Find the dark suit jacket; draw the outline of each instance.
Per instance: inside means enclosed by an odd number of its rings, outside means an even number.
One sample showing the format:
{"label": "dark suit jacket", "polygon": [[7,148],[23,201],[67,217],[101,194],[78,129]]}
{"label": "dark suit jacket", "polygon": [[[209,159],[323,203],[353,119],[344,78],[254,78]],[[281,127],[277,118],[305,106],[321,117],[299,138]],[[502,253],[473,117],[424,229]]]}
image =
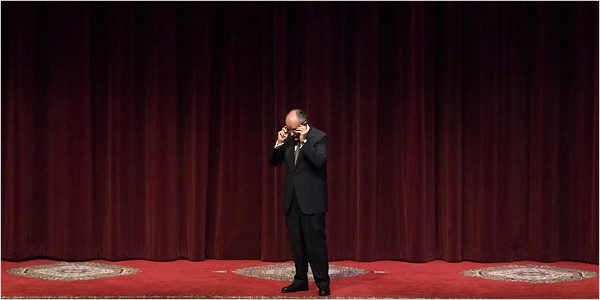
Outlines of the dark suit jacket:
{"label": "dark suit jacket", "polygon": [[298,164],[294,162],[294,140],[291,136],[285,140],[284,145],[277,148],[272,148],[269,153],[269,164],[276,166],[285,162],[286,168],[284,187],[283,208],[284,214],[289,210],[292,198],[292,194],[295,189],[297,200],[301,210],[306,214],[323,213],[328,210],[327,197],[326,158],[327,158],[328,138],[326,134],[311,125],[306,137],[307,142],[302,147],[298,156]]}

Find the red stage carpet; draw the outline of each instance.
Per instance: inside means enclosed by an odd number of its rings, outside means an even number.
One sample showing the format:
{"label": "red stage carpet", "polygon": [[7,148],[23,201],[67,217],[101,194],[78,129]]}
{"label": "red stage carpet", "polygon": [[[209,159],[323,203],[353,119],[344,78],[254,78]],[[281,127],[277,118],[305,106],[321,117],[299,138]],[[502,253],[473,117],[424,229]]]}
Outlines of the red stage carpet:
{"label": "red stage carpet", "polygon": [[[270,297],[318,298],[315,283],[311,282],[309,291],[282,295],[279,290],[289,282],[249,277],[231,272],[240,268],[277,264],[272,262],[240,260],[209,260],[198,262],[183,260],[164,262],[134,260],[113,262],[102,260],[91,261],[137,268],[140,272],[130,275],[98,279],[65,281],[30,278],[7,273],[8,270],[19,267],[55,263],[51,260],[34,260],[21,262],[12,262],[2,261],[2,297],[107,297],[133,297],[137,298],[152,297],[163,298]],[[599,298],[598,277],[577,281],[554,283],[535,283],[500,281],[461,275],[461,271],[472,269],[506,265],[523,265],[527,264],[556,266],[598,272],[598,265],[564,261],[552,263],[544,263],[529,261],[523,261],[508,263],[477,263],[469,262],[451,263],[439,260],[426,263],[411,263],[392,261],[358,262],[354,261],[342,261],[330,262],[334,265],[353,267],[370,271],[365,274],[352,277],[338,278],[331,281],[332,294],[329,298],[342,297],[354,297],[367,298],[374,297],[397,298]]]}

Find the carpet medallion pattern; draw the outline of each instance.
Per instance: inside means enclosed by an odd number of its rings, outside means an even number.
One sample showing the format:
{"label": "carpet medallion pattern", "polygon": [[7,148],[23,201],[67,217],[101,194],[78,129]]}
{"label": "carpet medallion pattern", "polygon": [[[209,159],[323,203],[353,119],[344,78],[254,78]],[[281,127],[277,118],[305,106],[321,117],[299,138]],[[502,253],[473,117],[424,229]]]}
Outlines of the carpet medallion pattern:
{"label": "carpet medallion pattern", "polygon": [[513,281],[533,283],[553,283],[573,281],[583,280],[591,278],[598,277],[598,273],[578,269],[557,267],[548,265],[530,265],[507,265],[501,266],[467,270],[461,272],[463,275],[503,281]]}
{"label": "carpet medallion pattern", "polygon": [[[293,263],[284,263],[280,264],[277,264],[237,269],[232,272],[234,273],[246,276],[267,279],[282,281],[292,281],[295,274],[295,267]],[[356,276],[368,273],[368,271],[363,269],[341,266],[330,264],[329,267],[329,275],[331,279]],[[311,269],[309,265],[308,276],[309,280],[314,281],[314,278]]]}
{"label": "carpet medallion pattern", "polygon": [[138,269],[117,265],[101,263],[77,262],[59,262],[61,263],[29,266],[10,269],[7,272],[14,275],[49,280],[61,280],[65,281],[94,279],[112,277],[130,275],[141,271]]}

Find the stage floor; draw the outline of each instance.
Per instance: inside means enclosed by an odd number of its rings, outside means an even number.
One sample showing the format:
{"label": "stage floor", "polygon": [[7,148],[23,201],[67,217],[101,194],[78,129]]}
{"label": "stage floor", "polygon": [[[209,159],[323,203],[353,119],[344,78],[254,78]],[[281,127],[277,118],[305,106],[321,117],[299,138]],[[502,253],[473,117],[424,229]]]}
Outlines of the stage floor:
{"label": "stage floor", "polygon": [[[96,260],[88,262],[113,265],[114,272],[121,272],[121,276],[80,280],[47,280],[53,276],[74,276],[85,275],[92,278],[94,268],[105,275],[112,271],[86,263],[91,269],[69,268],[65,266],[53,273],[39,266],[60,263],[53,260],[31,260],[20,262],[2,261],[1,298],[216,298],[318,298],[315,282],[310,282],[309,291],[290,294],[281,294],[279,290],[290,282],[278,280],[288,278],[284,266],[292,266],[288,263],[268,262],[248,260],[209,260],[197,262],[182,260],[163,262],[139,260],[116,261]],[[372,262],[340,261],[330,262],[332,277],[330,298],[599,298],[598,265],[566,261],[547,263],[528,261],[497,263],[483,263],[467,262],[453,263],[437,260],[425,263],[411,263],[396,261],[376,261]],[[505,274],[541,279],[539,283],[500,280]],[[592,274],[589,279],[548,283],[552,281],[561,281],[560,276],[578,276],[578,274]],[[497,277],[494,279],[467,275],[485,274]],[[540,269],[519,269],[530,264]],[[32,278],[35,273],[47,279]],[[481,268],[492,268],[476,271],[462,272]],[[13,274],[18,271],[24,276]]]}

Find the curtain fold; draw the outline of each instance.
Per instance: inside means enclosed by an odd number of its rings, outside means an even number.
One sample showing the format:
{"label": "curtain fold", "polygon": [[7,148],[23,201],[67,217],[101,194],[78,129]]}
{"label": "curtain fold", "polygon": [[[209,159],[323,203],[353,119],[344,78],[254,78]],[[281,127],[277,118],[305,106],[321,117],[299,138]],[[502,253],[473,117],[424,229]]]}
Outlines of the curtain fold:
{"label": "curtain fold", "polygon": [[305,108],[310,125],[327,132],[330,140],[327,165],[329,206],[326,229],[330,260],[399,260],[422,262],[437,259],[452,261],[573,260],[598,264],[598,3],[353,2],[175,3],[27,3],[13,2],[2,5],[2,260],[19,260],[41,257],[64,260],[125,259],[175,260],[234,259],[289,260],[291,255],[282,207],[284,168],[268,166],[267,155],[290,108]]}

